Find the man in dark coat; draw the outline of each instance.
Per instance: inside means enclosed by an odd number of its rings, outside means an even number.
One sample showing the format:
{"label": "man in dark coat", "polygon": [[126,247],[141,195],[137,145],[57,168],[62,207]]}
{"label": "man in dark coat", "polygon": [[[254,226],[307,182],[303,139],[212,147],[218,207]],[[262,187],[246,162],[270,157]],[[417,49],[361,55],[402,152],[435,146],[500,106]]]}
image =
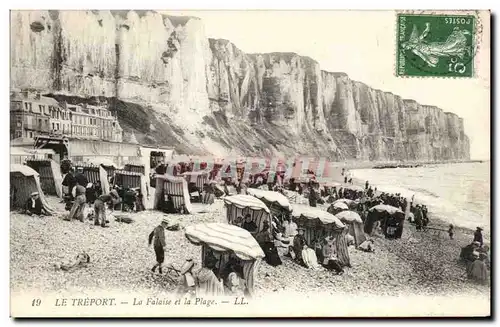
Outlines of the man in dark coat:
{"label": "man in dark coat", "polygon": [[85,187],[87,187],[88,183],[89,183],[87,178],[83,172],[83,167],[78,167],[76,170],[75,178],[77,183],[82,186]]}
{"label": "man in dark coat", "polygon": [[478,242],[480,246],[483,246],[483,240],[482,229],[481,227],[477,227],[476,232],[475,230],[473,242]]}
{"label": "man in dark coat", "polygon": [[61,185],[67,187],[67,191],[65,195],[68,199],[68,200],[72,200],[73,198],[72,194],[72,190],[76,184],[77,182],[72,171],[71,170],[66,174],[65,174]]}
{"label": "man in dark coat", "polygon": [[309,205],[312,207],[316,207],[317,204],[318,196],[314,187],[312,183],[311,183],[309,187]]}

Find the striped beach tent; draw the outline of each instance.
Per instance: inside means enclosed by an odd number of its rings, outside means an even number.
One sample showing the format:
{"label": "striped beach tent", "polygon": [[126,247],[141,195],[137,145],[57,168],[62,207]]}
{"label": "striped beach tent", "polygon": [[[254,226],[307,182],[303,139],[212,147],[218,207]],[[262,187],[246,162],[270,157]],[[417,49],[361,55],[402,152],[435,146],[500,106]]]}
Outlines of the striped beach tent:
{"label": "striped beach tent", "polygon": [[194,211],[190,201],[190,196],[188,190],[188,186],[185,178],[166,174],[164,175],[156,175],[156,183],[155,196],[153,208],[158,210],[163,208],[164,204],[167,200],[170,195],[171,200],[172,199],[175,210],[180,210],[182,207],[185,211],[185,213],[193,213]]}
{"label": "striped beach tent", "polygon": [[26,165],[30,167],[35,170],[39,174],[41,187],[45,194],[50,195],[55,195],[62,198],[62,175],[60,170],[60,166],[54,160],[48,159],[30,159],[26,161]]}
{"label": "striped beach tent", "polygon": [[271,233],[272,222],[269,208],[267,207],[265,203],[253,196],[249,195],[239,194],[225,197],[224,200],[226,211],[227,223],[240,227],[243,225],[244,217],[248,214],[250,215],[251,219],[257,226],[257,230],[252,234],[256,234],[262,230],[264,226],[264,222],[267,221],[269,228],[269,233]]}
{"label": "striped beach tent", "polygon": [[146,169],[144,165],[142,164],[131,164],[129,163],[125,165],[124,168],[125,171],[137,173],[145,175]]}
{"label": "striped beach tent", "polygon": [[188,184],[191,183],[195,183],[197,188],[201,191],[203,191],[204,185],[208,183],[209,179],[209,171],[197,171],[193,172],[184,172],[182,175],[186,180]]}
{"label": "striped beach tent", "polygon": [[247,193],[257,198],[265,203],[271,211],[276,210],[282,211],[283,210],[288,212],[292,211],[292,207],[287,197],[282,194],[278,192],[262,190],[254,188],[248,188]]}
{"label": "striped beach tent", "polygon": [[297,205],[293,205],[292,217],[298,226],[304,228],[304,236],[308,244],[311,245],[314,240],[324,238],[328,236],[335,236],[339,233],[346,227],[335,215],[328,213],[328,212],[317,207],[312,207],[305,205],[295,204]]}
{"label": "striped beach tent", "polygon": [[48,213],[53,214],[56,212],[49,205],[42,190],[38,173],[34,170],[26,165],[12,164],[10,167],[10,185],[14,192],[14,198],[12,203],[13,207],[23,209],[25,204],[33,192],[38,192],[41,201],[44,208]]}
{"label": "striped beach tent", "polygon": [[142,199],[144,208],[151,209],[149,205],[147,200],[147,196],[149,196],[148,189],[146,181],[146,177],[140,173],[122,170],[116,170],[114,176],[113,185],[118,186],[124,189],[140,189],[142,194]]}
{"label": "striped beach tent", "polygon": [[108,175],[107,172],[103,166],[85,163],[86,164],[81,164],[75,166],[80,167],[83,169],[83,174],[86,176],[89,183],[95,184],[99,182],[101,186],[103,194],[108,194],[110,191],[110,187],[108,179]]}
{"label": "striped beach tent", "polygon": [[221,255],[217,267],[221,273],[226,264],[233,255],[241,264],[248,294],[251,296],[254,292],[254,288],[258,267],[264,254],[260,246],[249,232],[236,226],[222,223],[206,223],[195,225],[187,226],[185,230],[185,236],[191,243],[202,246],[202,265],[205,265],[204,259],[208,250],[216,251]]}

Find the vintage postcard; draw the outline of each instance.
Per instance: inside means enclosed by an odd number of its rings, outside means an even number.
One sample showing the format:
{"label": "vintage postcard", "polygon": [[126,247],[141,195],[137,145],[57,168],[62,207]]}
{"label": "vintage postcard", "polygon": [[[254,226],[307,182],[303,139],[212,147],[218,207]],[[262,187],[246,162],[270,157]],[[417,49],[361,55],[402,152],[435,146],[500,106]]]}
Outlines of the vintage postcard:
{"label": "vintage postcard", "polygon": [[416,10],[370,11],[232,11],[90,10],[10,10],[10,313],[14,317],[491,317],[490,254],[490,11],[450,11]]}

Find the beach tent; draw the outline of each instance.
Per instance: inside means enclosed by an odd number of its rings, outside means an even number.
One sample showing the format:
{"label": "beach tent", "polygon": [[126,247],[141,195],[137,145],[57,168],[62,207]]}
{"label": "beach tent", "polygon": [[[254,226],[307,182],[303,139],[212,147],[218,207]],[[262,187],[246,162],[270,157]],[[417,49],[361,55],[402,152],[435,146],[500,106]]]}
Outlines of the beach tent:
{"label": "beach tent", "polygon": [[373,232],[373,228],[376,222],[380,221],[382,229],[386,238],[400,238],[402,234],[405,217],[404,212],[400,209],[389,205],[379,204],[369,209],[367,217],[365,223],[364,230],[367,234],[371,234]]}
{"label": "beach tent", "polygon": [[190,189],[190,184],[194,184],[196,188],[200,202],[201,202],[202,198],[202,192],[204,191],[204,187],[209,181],[209,171],[197,171],[195,172],[184,172],[184,173],[180,175],[185,178],[188,184],[188,189],[190,193],[195,192],[191,187]]}
{"label": "beach tent", "polygon": [[83,169],[83,173],[86,177],[89,183],[95,184],[98,182],[100,183],[102,190],[102,194],[107,194],[111,191],[107,172],[102,165],[87,164],[76,165]]}
{"label": "beach tent", "polygon": [[188,183],[192,183],[196,184],[196,186],[200,191],[200,192],[204,190],[204,185],[208,183],[209,179],[209,171],[196,171],[194,172],[185,172],[181,175],[185,178]]}
{"label": "beach tent", "polygon": [[293,219],[299,227],[303,227],[305,230],[304,236],[308,244],[311,245],[314,240],[324,238],[328,236],[335,236],[347,227],[334,215],[317,207],[312,207],[305,205],[295,204],[293,207],[292,215]]}
{"label": "beach tent", "polygon": [[143,164],[133,164],[127,163],[126,165],[125,163],[124,170],[127,171],[137,173],[139,173],[145,175],[146,171],[145,165]]}
{"label": "beach tent", "polygon": [[147,198],[149,195],[149,191],[147,186],[146,177],[140,173],[122,170],[118,170],[114,172],[113,186],[118,186],[124,189],[140,189],[142,195],[142,199],[143,205],[145,209],[152,209],[147,200]]}
{"label": "beach tent", "polygon": [[95,166],[101,166],[105,170],[108,177],[110,177],[114,176],[114,172],[118,169],[118,165],[113,162],[112,160],[104,158],[100,158],[92,160],[89,162]]}
{"label": "beach tent", "polygon": [[255,197],[262,201],[270,210],[273,214],[280,217],[284,214],[288,214],[292,211],[292,207],[287,197],[282,194],[278,192],[264,190],[253,188],[247,188],[247,194]]}
{"label": "beach tent", "polygon": [[13,207],[16,208],[23,209],[25,204],[33,192],[38,192],[40,199],[45,210],[50,214],[54,214],[55,212],[53,208],[51,208],[46,199],[41,187],[39,175],[35,170],[25,165],[14,164],[10,166],[10,184],[14,191],[15,195],[13,203]]}
{"label": "beach tent", "polygon": [[249,296],[253,296],[257,273],[261,259],[265,256],[260,246],[249,232],[236,226],[222,223],[206,223],[188,226],[185,228],[185,236],[191,243],[202,246],[202,266],[205,266],[205,260],[207,251],[213,251],[217,253],[218,257],[217,269],[219,277],[231,257],[238,260],[241,265],[246,286],[246,292]]}
{"label": "beach tent", "polygon": [[227,223],[233,225],[240,227],[244,224],[244,217],[248,214],[250,214],[251,219],[257,226],[257,230],[251,234],[254,235],[262,230],[264,226],[264,222],[267,221],[269,226],[269,233],[272,234],[272,222],[269,208],[265,204],[265,203],[253,196],[249,195],[237,194],[238,195],[228,196],[224,198],[226,210]]}
{"label": "beach tent", "polygon": [[169,196],[172,201],[174,210],[178,211],[182,208],[186,214],[194,212],[190,199],[187,182],[184,177],[177,177],[166,174],[164,175],[156,175],[156,184],[154,201],[153,208],[160,211],[164,206]]}
{"label": "beach tent", "polygon": [[359,214],[353,211],[343,211],[336,214],[336,217],[340,219],[349,229],[349,233],[354,237],[356,246],[360,245],[362,243],[367,239],[363,229],[363,222]]}
{"label": "beach tent", "polygon": [[26,165],[35,170],[39,174],[41,187],[45,194],[50,195],[55,195],[62,198],[62,176],[59,164],[53,160],[48,159],[40,160],[32,159],[26,160]]}

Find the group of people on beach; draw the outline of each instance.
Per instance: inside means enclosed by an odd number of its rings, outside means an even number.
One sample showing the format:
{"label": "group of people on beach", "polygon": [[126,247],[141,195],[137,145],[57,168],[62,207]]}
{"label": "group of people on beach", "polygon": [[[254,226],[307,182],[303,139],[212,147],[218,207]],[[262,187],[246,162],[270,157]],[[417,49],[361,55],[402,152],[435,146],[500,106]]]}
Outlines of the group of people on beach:
{"label": "group of people on beach", "polygon": [[461,249],[460,255],[460,259],[464,264],[465,262],[467,278],[477,283],[484,284],[488,282],[488,271],[490,268],[491,262],[489,250],[490,250],[489,246],[484,243],[481,227],[477,227],[474,236],[473,241],[469,244]]}

